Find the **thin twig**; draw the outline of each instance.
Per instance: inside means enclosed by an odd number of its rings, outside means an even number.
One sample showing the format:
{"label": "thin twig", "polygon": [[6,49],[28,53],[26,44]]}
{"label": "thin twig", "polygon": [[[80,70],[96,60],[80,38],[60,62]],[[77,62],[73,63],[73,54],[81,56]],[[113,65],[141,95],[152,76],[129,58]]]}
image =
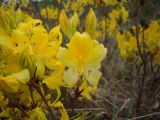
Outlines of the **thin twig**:
{"label": "thin twig", "polygon": [[152,116],[160,114],[160,112],[155,112],[153,113],[141,116],[139,116],[132,118],[126,120],[135,120],[143,118]]}
{"label": "thin twig", "polygon": [[46,100],[44,95],[43,94],[39,85],[38,84],[34,84],[33,82],[33,87],[35,87],[35,88],[39,94],[46,105],[48,110],[50,113],[52,119],[54,119],[54,116],[53,111],[48,104],[47,100]]}
{"label": "thin twig", "polygon": [[[105,111],[105,108],[76,108],[78,109],[75,109],[73,110],[77,112],[82,111]],[[67,112],[72,112],[72,109],[66,109]],[[60,113],[60,110],[55,110],[54,112],[56,113],[56,111],[58,112],[59,111]]]}

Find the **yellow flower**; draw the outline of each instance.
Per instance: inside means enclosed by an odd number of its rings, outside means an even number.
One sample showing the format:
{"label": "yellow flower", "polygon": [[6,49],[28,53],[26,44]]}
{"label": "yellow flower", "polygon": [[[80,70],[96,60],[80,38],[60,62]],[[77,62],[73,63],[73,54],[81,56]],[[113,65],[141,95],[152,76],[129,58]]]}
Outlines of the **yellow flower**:
{"label": "yellow flower", "polygon": [[108,29],[110,33],[113,33],[115,30],[116,26],[116,22],[112,20],[111,20],[108,26]]}
{"label": "yellow flower", "polygon": [[107,28],[108,31],[107,32],[112,36],[113,34],[114,36],[117,31],[119,27],[119,25],[126,23],[126,21],[128,17],[128,13],[125,9],[124,7],[120,7],[122,8],[115,9],[114,8],[110,14],[109,12],[109,19],[107,19],[107,24],[108,30]]}
{"label": "yellow flower", "polygon": [[128,20],[128,13],[125,8],[126,7],[120,7],[122,8],[115,9],[114,8],[110,14],[109,12],[109,17],[108,21],[109,21],[108,25],[109,29],[108,27],[110,33],[112,34],[112,33],[118,29],[115,28],[120,27],[117,25],[125,24]]}
{"label": "yellow flower", "polygon": [[61,48],[57,56],[66,66],[71,67],[76,70],[80,72],[83,72],[85,70],[90,70],[94,68],[99,68],[100,64],[100,63],[104,58],[106,55],[107,51],[102,44],[100,44],[95,40],[91,39],[90,35],[86,33],[82,33],[76,32],[73,36],[70,41],[67,45],[68,48]]}
{"label": "yellow flower", "polygon": [[81,7],[80,3],[79,5],[78,2],[72,2],[71,5],[71,9],[74,11],[78,11]]}
{"label": "yellow flower", "polygon": [[83,6],[81,2],[77,1],[73,2],[75,1],[68,1],[68,2],[64,4],[65,11],[66,9],[68,11],[73,10],[71,11],[76,12],[80,15],[84,12],[84,10]]}
{"label": "yellow flower", "polygon": [[57,19],[58,15],[58,9],[56,8],[51,7],[47,7],[47,8],[40,9],[42,10],[40,12],[43,17],[45,18],[49,17],[47,18],[51,20]]}
{"label": "yellow flower", "polygon": [[128,58],[132,53],[132,52],[136,50],[137,46],[135,35],[134,37],[130,32],[126,31],[122,34],[121,33],[117,33],[117,38],[118,46],[120,50],[120,55],[125,58]]}
{"label": "yellow flower", "polygon": [[160,22],[156,20],[154,21],[152,21],[149,25],[149,26],[145,31],[145,37],[147,46],[149,49],[151,53],[155,54],[157,50],[157,48],[160,48],[160,43],[159,45],[160,41],[160,38],[159,40],[160,36],[160,31],[159,33],[160,27]]}

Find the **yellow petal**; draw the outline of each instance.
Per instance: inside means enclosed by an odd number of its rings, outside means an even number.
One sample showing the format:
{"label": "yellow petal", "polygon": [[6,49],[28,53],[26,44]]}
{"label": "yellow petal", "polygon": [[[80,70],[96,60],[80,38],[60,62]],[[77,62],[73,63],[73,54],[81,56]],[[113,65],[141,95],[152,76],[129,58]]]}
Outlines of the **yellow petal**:
{"label": "yellow petal", "polygon": [[45,83],[46,84],[48,88],[52,89],[56,89],[60,87],[61,85],[62,87],[62,78],[64,67],[62,63],[60,61],[59,64],[58,63],[56,70],[55,68],[54,73],[53,71],[49,77],[48,75],[45,79],[44,77],[43,83]]}
{"label": "yellow petal", "polygon": [[46,84],[48,88],[53,89],[55,89],[61,86],[62,85],[62,81],[60,77],[56,75],[51,75],[53,76],[49,76],[44,79],[43,82],[44,83]]}
{"label": "yellow petal", "polygon": [[86,33],[81,33],[77,32],[76,31],[68,44],[67,43],[68,49],[64,48],[61,48],[58,53],[57,57],[68,67],[72,67],[75,70],[79,71],[81,73],[85,71],[86,70],[90,70],[94,68],[96,68],[96,69],[100,66],[100,62],[103,60],[106,55],[107,51],[102,44],[98,44],[98,42],[94,40],[91,39],[90,35]]}
{"label": "yellow petal", "polygon": [[52,28],[49,34],[49,41],[56,41],[58,46],[60,46],[62,42],[62,35],[60,31],[60,26],[55,26],[57,27]]}
{"label": "yellow petal", "polygon": [[87,79],[87,80],[92,86],[96,86],[96,88],[99,82],[100,76],[101,78],[102,73],[97,70],[92,70],[89,74],[86,79]]}
{"label": "yellow petal", "polygon": [[63,77],[64,83],[64,84],[70,88],[74,87],[76,84],[78,80],[79,74],[71,68],[67,69],[69,70],[64,71]]}
{"label": "yellow petal", "polygon": [[71,56],[66,48],[60,48],[57,54],[57,58],[62,61],[65,65],[69,67],[73,67],[76,62],[72,56]]}
{"label": "yellow petal", "polygon": [[13,41],[13,47],[15,48],[15,52],[21,53],[19,52],[21,52],[25,49],[26,45],[29,41],[29,39],[25,36],[23,32],[17,29],[18,30],[12,30],[11,35],[11,37]]}
{"label": "yellow petal", "polygon": [[6,77],[0,77],[0,90],[4,92],[12,93],[16,93],[18,90],[20,86],[20,84],[16,79],[14,76],[8,76]]}
{"label": "yellow petal", "polygon": [[[80,34],[79,32],[76,32],[73,36],[68,45],[68,54],[71,56],[70,59],[72,58],[73,66],[71,66],[75,69],[78,69],[79,71],[83,71],[83,68],[87,58],[90,53],[91,55],[91,51],[92,53],[94,43],[89,35],[90,34],[84,33]],[[74,63],[73,61],[74,59]]]}
{"label": "yellow petal", "polygon": [[28,69],[24,69],[24,70],[18,73],[14,73],[13,76],[22,84],[26,84],[30,79],[30,77]]}
{"label": "yellow petal", "polygon": [[40,54],[40,52],[39,51],[43,49],[47,46],[48,42],[48,34],[46,30],[42,27],[35,27],[32,32],[33,32],[31,38],[31,43],[33,50],[36,54]]}
{"label": "yellow petal", "polygon": [[50,31],[49,36],[49,41],[53,48],[55,52],[57,52],[59,48],[62,43],[62,35],[60,31],[60,26],[57,26],[55,27]]}
{"label": "yellow petal", "polygon": [[87,59],[86,62],[87,60],[86,64],[85,69],[89,69],[88,70],[95,68],[99,68],[100,66],[101,61],[104,59],[107,53],[107,50],[102,44],[100,45],[95,46],[95,47],[92,52],[93,53],[95,54],[90,54]]}

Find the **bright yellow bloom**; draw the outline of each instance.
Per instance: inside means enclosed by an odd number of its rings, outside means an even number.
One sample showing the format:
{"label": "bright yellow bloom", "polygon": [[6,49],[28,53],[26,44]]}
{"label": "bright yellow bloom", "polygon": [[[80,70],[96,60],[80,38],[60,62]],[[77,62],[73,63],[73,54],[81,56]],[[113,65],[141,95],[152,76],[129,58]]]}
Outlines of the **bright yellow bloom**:
{"label": "bright yellow bloom", "polygon": [[67,45],[68,48],[61,48],[59,52],[57,57],[61,60],[66,66],[71,67],[80,72],[84,72],[86,70],[90,70],[94,68],[98,68],[100,67],[100,63],[104,58],[106,55],[107,51],[102,44],[100,44],[95,40],[91,39],[90,35],[86,33],[82,33],[76,32],[73,36],[70,41]]}

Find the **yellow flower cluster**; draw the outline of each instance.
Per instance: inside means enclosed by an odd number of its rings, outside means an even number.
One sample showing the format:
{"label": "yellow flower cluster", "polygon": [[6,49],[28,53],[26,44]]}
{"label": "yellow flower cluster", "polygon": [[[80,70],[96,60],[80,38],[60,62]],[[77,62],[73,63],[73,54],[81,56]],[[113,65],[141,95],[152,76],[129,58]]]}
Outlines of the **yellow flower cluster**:
{"label": "yellow flower cluster", "polygon": [[64,3],[64,6],[65,10],[71,11],[70,10],[74,12],[76,12],[80,14],[82,14],[84,11],[84,9],[81,3],[77,1],[69,1],[66,3]]}
{"label": "yellow flower cluster", "polygon": [[[86,89],[88,89],[86,81],[88,81],[90,85],[89,85],[90,87],[88,88],[96,88],[101,75],[101,72],[98,71],[99,66],[100,68],[100,63],[104,58],[106,54],[106,50],[103,45],[99,44],[96,40],[92,40],[88,33],[82,33],[76,32],[71,39],[69,44],[67,44],[67,48],[69,49],[63,48],[61,48],[58,54],[58,58],[69,68],[68,70],[64,71],[64,75],[63,78],[66,85],[71,88],[75,86],[79,80],[82,82],[82,86],[80,86],[80,88],[81,90],[81,87],[85,87],[83,92],[81,94],[90,99],[91,99],[90,95],[88,93],[86,94],[84,93]],[[81,77],[83,78],[79,79],[81,75]]]}
{"label": "yellow flower cluster", "polygon": [[137,49],[137,45],[135,36],[134,36],[128,31],[126,31],[123,33],[118,32],[117,35],[117,39],[118,47],[120,51],[120,55],[124,58],[127,58],[133,55],[133,54]]}
{"label": "yellow flower cluster", "polygon": [[[160,43],[159,45],[160,39],[160,31],[159,33],[160,28],[160,24],[159,20],[153,20],[155,21],[151,21],[148,28],[144,28],[141,26],[139,26],[139,43],[140,49],[143,53],[144,51],[142,50],[148,51],[153,56],[156,63],[159,63],[160,59]],[[135,27],[132,27],[132,33],[129,31],[123,31],[123,33],[119,32],[117,32],[116,37],[119,49],[120,49],[120,54],[123,58],[127,58],[132,57],[135,52],[139,52],[138,49],[137,42],[135,34]]]}
{"label": "yellow flower cluster", "polygon": [[[77,27],[79,23],[79,19],[77,14],[75,13],[71,19],[68,19],[63,10],[60,17],[60,27],[59,25],[55,27],[48,32],[44,27],[41,20],[34,19],[20,11],[21,10],[16,11],[12,9],[7,10],[2,6],[0,10],[0,20],[0,52],[2,53],[0,56],[0,97],[2,101],[5,96],[9,96],[11,95],[15,97],[6,97],[7,102],[3,101],[1,105],[2,110],[1,117],[6,117],[13,118],[12,114],[13,108],[17,113],[15,117],[19,118],[22,114],[21,112],[25,111],[26,119],[41,119],[46,120],[47,118],[45,112],[47,107],[49,114],[52,116],[54,108],[59,108],[62,114],[61,119],[64,120],[68,120],[69,117],[64,107],[62,102],[60,101],[61,93],[60,87],[64,87],[68,88],[73,89],[78,86],[78,91],[81,92],[81,96],[78,98],[85,98],[92,99],[90,93],[96,90],[102,73],[99,70],[101,65],[101,61],[105,58],[107,51],[103,45],[99,43],[91,36],[95,29],[96,23],[96,18],[94,13],[91,8],[87,19],[86,26],[87,32],[81,33],[77,31]],[[61,47],[62,39],[62,35],[60,29],[70,38],[70,40],[66,47]],[[54,95],[52,91],[57,91],[57,96]],[[93,23],[87,22],[93,18]],[[13,103],[14,100],[19,100],[15,103]],[[24,106],[22,109],[18,106]],[[11,106],[17,106],[14,108]]]}
{"label": "yellow flower cluster", "polygon": [[145,42],[149,50],[152,54],[153,56],[154,54],[155,61],[159,63],[160,61],[160,21],[158,20],[154,20],[156,21],[151,21],[151,23],[150,23],[148,28],[144,31]]}
{"label": "yellow flower cluster", "polygon": [[122,6],[122,7],[115,9],[114,8],[110,14],[109,12],[109,16],[108,23],[109,21],[108,26],[108,30],[111,34],[115,31],[118,30],[119,26],[125,24],[127,22],[128,18],[128,11],[126,11],[125,7]]}
{"label": "yellow flower cluster", "polygon": [[66,86],[72,88],[78,83],[82,83],[79,88],[80,92],[83,89],[82,96],[89,98],[87,99],[91,99],[91,97],[89,93],[94,90],[96,90],[101,74],[98,69],[100,67],[100,63],[104,58],[106,54],[107,51],[102,44],[99,44],[96,40],[92,39],[95,37],[94,35],[96,27],[97,21],[94,11],[91,8],[86,19],[86,32],[81,33],[77,31],[77,27],[79,24],[79,19],[77,14],[75,13],[69,20],[64,11],[61,12],[60,19],[60,26],[63,32],[70,38],[70,42],[67,44],[67,48],[60,48],[60,49],[57,56],[68,69],[64,71],[63,78],[63,80]]}

